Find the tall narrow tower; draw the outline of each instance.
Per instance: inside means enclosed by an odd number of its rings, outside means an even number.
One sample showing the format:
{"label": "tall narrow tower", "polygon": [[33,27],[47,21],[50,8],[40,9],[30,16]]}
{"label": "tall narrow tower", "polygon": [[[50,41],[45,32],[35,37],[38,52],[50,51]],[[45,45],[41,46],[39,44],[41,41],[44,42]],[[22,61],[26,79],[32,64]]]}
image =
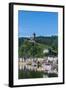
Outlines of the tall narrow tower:
{"label": "tall narrow tower", "polygon": [[33,33],[33,39],[35,40],[36,35],[37,34]]}

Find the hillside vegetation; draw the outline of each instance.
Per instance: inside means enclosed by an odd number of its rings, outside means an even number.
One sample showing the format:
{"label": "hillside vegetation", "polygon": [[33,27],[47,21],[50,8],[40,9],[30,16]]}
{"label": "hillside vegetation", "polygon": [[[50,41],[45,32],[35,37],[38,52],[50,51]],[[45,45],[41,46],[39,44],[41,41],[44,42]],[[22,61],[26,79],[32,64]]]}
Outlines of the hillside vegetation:
{"label": "hillside vegetation", "polygon": [[[24,37],[26,38],[23,37],[19,38],[19,57],[23,57],[27,58],[32,57],[43,57],[47,55],[57,55],[58,53],[58,36],[54,36],[48,37],[39,36],[34,38],[36,39],[34,40],[35,42],[36,43],[30,42],[31,38],[28,38]],[[47,54],[43,53],[43,49],[44,50],[47,49],[49,50],[49,53]]]}

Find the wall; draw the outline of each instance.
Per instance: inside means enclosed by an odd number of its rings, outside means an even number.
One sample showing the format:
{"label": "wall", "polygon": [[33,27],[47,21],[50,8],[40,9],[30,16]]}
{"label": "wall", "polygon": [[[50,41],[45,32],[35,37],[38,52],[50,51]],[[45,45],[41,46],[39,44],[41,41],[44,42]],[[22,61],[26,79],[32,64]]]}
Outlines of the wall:
{"label": "wall", "polygon": [[[23,2],[30,3],[35,3],[50,4],[58,4],[65,5],[66,6],[65,2],[66,0],[0,0],[0,90],[7,90],[5,89],[10,90],[11,88],[8,87],[8,40],[9,42],[8,35],[8,23],[9,25],[8,18],[8,3],[11,2],[21,2],[25,3]],[[13,88],[14,89],[15,89],[19,90],[17,89],[22,90],[20,89],[28,90],[34,89],[38,90],[36,89],[41,90],[45,90],[43,89],[50,90],[54,90],[52,89],[59,90],[63,90],[64,89],[65,90],[66,86],[66,84],[62,85],[58,85],[46,86],[42,86],[38,87],[40,86],[31,87],[27,87]]]}

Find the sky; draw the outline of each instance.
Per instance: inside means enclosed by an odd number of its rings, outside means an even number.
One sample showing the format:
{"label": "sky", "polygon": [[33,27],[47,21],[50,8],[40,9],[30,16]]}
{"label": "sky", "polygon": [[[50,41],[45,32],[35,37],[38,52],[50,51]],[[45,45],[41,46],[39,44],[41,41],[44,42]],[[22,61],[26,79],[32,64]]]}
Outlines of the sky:
{"label": "sky", "polygon": [[37,11],[27,11],[19,10],[18,13],[18,36],[21,37],[30,37],[34,34],[32,33],[36,33],[36,36],[49,36],[58,35],[58,13],[56,12],[43,12],[39,11],[41,12]]}

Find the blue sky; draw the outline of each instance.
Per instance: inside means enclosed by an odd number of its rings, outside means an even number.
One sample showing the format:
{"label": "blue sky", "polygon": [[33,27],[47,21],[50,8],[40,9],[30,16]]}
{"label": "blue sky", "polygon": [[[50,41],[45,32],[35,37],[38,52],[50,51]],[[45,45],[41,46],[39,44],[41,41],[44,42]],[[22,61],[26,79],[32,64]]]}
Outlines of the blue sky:
{"label": "blue sky", "polygon": [[49,36],[58,35],[58,13],[56,12],[41,12],[35,11],[37,12],[33,11],[25,11],[19,10],[18,13],[18,36],[21,37],[25,37],[30,36],[30,38],[35,31],[36,35],[37,36]]}

